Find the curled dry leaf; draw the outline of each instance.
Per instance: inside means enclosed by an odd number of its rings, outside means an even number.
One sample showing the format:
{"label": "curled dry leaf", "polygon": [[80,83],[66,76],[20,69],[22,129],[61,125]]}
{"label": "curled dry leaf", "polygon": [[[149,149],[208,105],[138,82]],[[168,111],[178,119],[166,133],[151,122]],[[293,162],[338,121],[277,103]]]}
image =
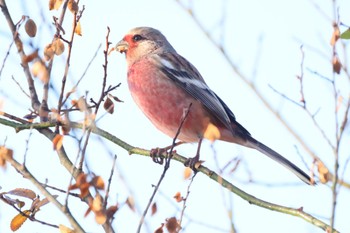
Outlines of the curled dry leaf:
{"label": "curled dry leaf", "polygon": [[163,233],[164,232],[163,227],[164,227],[164,223],[162,223],[160,227],[155,230],[154,233]]}
{"label": "curled dry leaf", "polygon": [[157,204],[154,202],[151,207],[151,215],[153,216],[157,211]]}
{"label": "curled dry leaf", "polygon": [[35,192],[29,189],[21,188],[17,188],[13,190],[12,190],[6,193],[9,194],[19,196],[31,199],[32,200],[34,200],[36,197],[37,196]]}
{"label": "curled dry leaf", "polygon": [[104,102],[104,105],[103,106],[106,111],[111,114],[113,114],[114,110],[114,104],[112,100],[108,97]]}
{"label": "curled dry leaf", "polygon": [[68,8],[71,12],[72,13],[74,14],[78,12],[79,8],[77,2],[74,0],[69,0],[68,4],[67,8],[68,6]]}
{"label": "curled dry leaf", "polygon": [[63,135],[57,134],[56,134],[52,141],[53,145],[53,149],[55,150],[59,150],[62,146],[63,142],[63,137],[64,139]]}
{"label": "curled dry leaf", "polygon": [[65,48],[64,43],[59,39],[55,39],[53,43],[52,44],[52,48],[54,52],[57,56],[61,55],[64,52]]}
{"label": "curled dry leaf", "polygon": [[174,196],[174,197],[177,202],[181,202],[183,199],[183,197],[182,197],[180,192],[177,192]]}
{"label": "curled dry leaf", "polygon": [[172,217],[168,219],[167,220],[165,225],[169,233],[174,233],[178,232],[178,231],[180,227],[178,222],[176,218],[174,217]]}
{"label": "curled dry leaf", "polygon": [[44,49],[44,57],[46,61],[50,61],[53,57],[55,53],[54,47],[53,46],[51,42],[50,44],[46,45]]}
{"label": "curled dry leaf", "polygon": [[135,202],[133,197],[131,196],[129,196],[126,201],[126,203],[131,210],[135,212]]}
{"label": "curled dry leaf", "polygon": [[50,0],[49,3],[49,10],[58,10],[63,2],[63,0]]}
{"label": "curled dry leaf", "polygon": [[340,31],[338,27],[336,26],[335,25],[334,29],[330,42],[330,43],[333,47],[337,41],[340,37]]}
{"label": "curled dry leaf", "polygon": [[105,182],[103,180],[101,176],[95,176],[90,182],[91,185],[95,187],[95,188],[100,190],[104,190],[105,186]]}
{"label": "curled dry leaf", "polygon": [[184,175],[184,179],[186,180],[190,178],[192,174],[192,169],[188,167],[185,167],[183,175]]}
{"label": "curled dry leaf", "polygon": [[333,67],[333,71],[338,74],[340,74],[341,68],[342,66],[340,62],[338,57],[334,56],[332,61]]}
{"label": "curled dry leaf", "polygon": [[3,146],[0,146],[0,167],[5,167],[6,163],[7,158],[8,159],[12,159],[13,157],[13,150],[11,149],[9,149]]}
{"label": "curled dry leaf", "polygon": [[11,220],[10,227],[12,231],[17,231],[27,219],[28,217],[26,216],[30,216],[31,212],[30,210],[26,210],[24,211],[22,212],[24,213],[20,213],[18,214]]}
{"label": "curled dry leaf", "polygon": [[41,61],[37,61],[33,64],[32,69],[32,73],[34,76],[39,78],[42,82],[46,84],[47,83],[49,79],[49,74],[46,65]]}
{"label": "curled dry leaf", "polygon": [[79,20],[76,26],[75,31],[75,32],[77,35],[82,36],[82,30],[80,21]]}
{"label": "curled dry leaf", "polygon": [[106,215],[108,219],[111,219],[118,210],[119,208],[118,204],[116,205],[115,205],[108,207],[108,209],[106,211]]}
{"label": "curled dry leaf", "polygon": [[31,62],[32,61],[36,58],[38,57],[38,50],[36,50],[30,54],[25,56],[22,58],[22,62],[27,63]]}
{"label": "curled dry leaf", "polygon": [[324,184],[328,182],[330,180],[330,176],[328,168],[321,162],[319,160],[318,165],[318,169],[320,182]]}
{"label": "curled dry leaf", "polygon": [[28,19],[25,24],[25,30],[28,36],[33,37],[35,37],[37,31],[37,27],[34,21],[35,20],[29,19]]}

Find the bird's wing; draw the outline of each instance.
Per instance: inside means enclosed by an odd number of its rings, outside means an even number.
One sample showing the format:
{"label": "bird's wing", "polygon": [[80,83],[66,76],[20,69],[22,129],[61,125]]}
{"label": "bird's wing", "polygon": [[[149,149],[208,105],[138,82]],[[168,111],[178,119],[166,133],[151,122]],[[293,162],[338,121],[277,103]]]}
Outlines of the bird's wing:
{"label": "bird's wing", "polygon": [[180,55],[172,53],[164,53],[162,54],[158,54],[154,56],[160,69],[164,74],[178,85],[194,98],[200,101],[214,117],[216,117],[227,129],[232,129],[231,124],[236,122],[235,117],[231,110],[228,107],[207,85],[202,77],[198,71],[193,65]]}

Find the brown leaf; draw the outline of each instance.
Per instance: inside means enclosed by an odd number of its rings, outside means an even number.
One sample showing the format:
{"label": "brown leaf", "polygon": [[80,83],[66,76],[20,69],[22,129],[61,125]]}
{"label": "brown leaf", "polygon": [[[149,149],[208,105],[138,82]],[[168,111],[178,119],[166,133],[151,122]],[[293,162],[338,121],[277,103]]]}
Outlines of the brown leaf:
{"label": "brown leaf", "polygon": [[15,216],[11,221],[10,226],[11,230],[14,231],[18,230],[27,219],[28,217],[31,213],[31,211],[30,210],[26,210],[22,212],[25,214],[20,213]]}
{"label": "brown leaf", "polygon": [[178,232],[178,231],[180,227],[176,218],[174,217],[172,217],[168,219],[167,220],[165,225],[166,227],[169,232],[170,233],[174,233]]}
{"label": "brown leaf", "polygon": [[133,197],[131,196],[129,196],[126,201],[126,203],[131,210],[135,212],[135,202]]}
{"label": "brown leaf", "polygon": [[330,42],[331,45],[334,46],[339,38],[340,38],[340,31],[338,27],[336,26],[335,25],[334,29]]}
{"label": "brown leaf", "polygon": [[320,182],[324,184],[328,182],[330,178],[330,174],[328,169],[322,162],[318,161],[318,166],[319,178]]}
{"label": "brown leaf", "polygon": [[57,151],[57,150],[61,150],[59,149],[61,148],[63,144],[63,140],[64,136],[59,134],[56,134],[52,141],[53,145],[53,149]]}
{"label": "brown leaf", "polygon": [[37,27],[35,23],[32,19],[28,19],[25,24],[25,30],[28,36],[33,37],[35,37],[37,31]]}
{"label": "brown leaf", "polygon": [[178,192],[174,195],[173,199],[174,197],[177,202],[181,202],[183,199],[183,197],[182,197],[180,192]]}
{"label": "brown leaf", "polygon": [[110,94],[109,95],[110,97],[114,99],[114,101],[119,102],[125,102],[121,100],[117,97]]}
{"label": "brown leaf", "polygon": [[108,219],[111,219],[118,210],[119,208],[117,203],[116,205],[115,205],[108,207],[108,209],[106,211],[106,215]]}
{"label": "brown leaf", "polygon": [[78,22],[75,29],[75,33],[80,36],[82,36],[82,33],[81,24],[79,20]]}
{"label": "brown leaf", "polygon": [[163,232],[164,223],[162,223],[160,227],[156,229],[154,233],[163,233],[164,231]]}
{"label": "brown leaf", "polygon": [[155,203],[153,203],[151,207],[151,215],[153,216],[157,211],[157,204]]}
{"label": "brown leaf", "polygon": [[[45,199],[40,200],[34,204],[34,202],[31,209],[34,211],[32,212],[36,212],[39,211],[40,207],[41,207],[49,203],[50,202],[47,198],[43,198]],[[59,196],[57,195],[51,195],[55,198],[56,198]]]}
{"label": "brown leaf", "polygon": [[3,146],[0,146],[0,167],[5,167],[6,163],[6,160],[10,159],[11,161],[13,157],[13,150],[7,148]]}
{"label": "brown leaf", "polygon": [[54,10],[52,9],[57,10],[58,10],[63,2],[63,0],[50,0],[49,3],[49,10]]}
{"label": "brown leaf", "polygon": [[38,50],[35,51],[30,54],[23,57],[22,60],[24,63],[28,63],[34,60],[34,59],[38,57]]}
{"label": "brown leaf", "polygon": [[332,61],[333,67],[333,71],[338,74],[340,74],[341,68],[342,66],[338,58],[339,57],[334,56]]}
{"label": "brown leaf", "polygon": [[21,188],[17,188],[13,190],[12,190],[6,193],[9,194],[19,196],[31,199],[32,200],[34,200],[36,197],[37,196],[35,192],[29,189]]}
{"label": "brown leaf", "polygon": [[55,39],[53,43],[52,44],[52,48],[54,51],[55,55],[59,56],[60,55],[64,52],[65,48],[65,46],[63,42],[59,39]]}
{"label": "brown leaf", "polygon": [[190,178],[192,174],[192,169],[188,167],[185,167],[183,174],[184,175],[184,179],[186,180]]}
{"label": "brown leaf", "polygon": [[113,114],[114,110],[114,104],[113,102],[110,98],[106,97],[108,98],[104,101],[104,105],[103,106],[106,111],[111,114]]}
{"label": "brown leaf", "polygon": [[38,77],[45,85],[47,83],[49,79],[49,74],[46,65],[41,61],[36,61],[33,65],[31,71],[32,69],[32,75],[33,73],[34,77]]}
{"label": "brown leaf", "polygon": [[67,8],[68,6],[68,8],[71,12],[72,13],[74,14],[78,12],[79,8],[77,2],[73,0],[69,0],[68,4]]}
{"label": "brown leaf", "polygon": [[51,43],[47,45],[46,45],[44,49],[44,57],[46,61],[50,61],[53,57],[55,53],[55,48],[54,48],[52,43]]}
{"label": "brown leaf", "polygon": [[105,184],[101,176],[95,176],[90,182],[91,185],[95,187],[95,188],[100,190],[104,190],[105,186]]}

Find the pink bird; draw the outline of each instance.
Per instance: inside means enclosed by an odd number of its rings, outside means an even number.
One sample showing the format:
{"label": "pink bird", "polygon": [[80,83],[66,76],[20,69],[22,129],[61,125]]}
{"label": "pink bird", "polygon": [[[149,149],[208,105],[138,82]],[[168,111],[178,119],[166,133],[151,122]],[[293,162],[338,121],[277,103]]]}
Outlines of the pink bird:
{"label": "pink bird", "polygon": [[153,28],[147,27],[140,27],[130,30],[116,46],[116,50],[125,54],[128,68],[127,75],[128,85],[133,98],[136,103],[143,112],[158,129],[174,139],[184,114],[191,104],[188,115],[185,120],[181,129],[178,139],[184,142],[198,142],[198,147],[196,156],[189,159],[187,163],[192,169],[199,160],[199,154],[201,143],[206,134],[208,127],[214,127],[214,131],[218,131],[218,139],[255,149],[281,164],[291,171],[303,181],[308,184],[313,184],[310,177],[303,171],[291,162],[270,148],[253,138],[249,132],[240,124],[236,120],[235,116],[226,104],[208,86],[196,68],[188,61],[176,52],[172,46],[161,32]]}

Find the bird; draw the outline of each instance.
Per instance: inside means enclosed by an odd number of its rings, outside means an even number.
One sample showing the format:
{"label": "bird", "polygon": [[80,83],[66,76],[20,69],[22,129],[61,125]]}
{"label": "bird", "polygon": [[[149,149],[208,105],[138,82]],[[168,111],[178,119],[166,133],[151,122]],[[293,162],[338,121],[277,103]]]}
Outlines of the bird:
{"label": "bird", "polygon": [[[183,124],[177,137],[180,141],[188,143],[198,143],[197,153],[193,158],[189,158],[185,164],[195,170],[195,164],[199,161],[201,144],[209,127],[214,128],[219,134],[218,140],[234,143],[257,150],[279,163],[292,172],[304,182],[310,185],[314,184],[313,180],[301,169],[281,155],[269,147],[254,138],[236,119],[235,115],[220,97],[208,86],[198,70],[185,58],[179,55],[163,34],[157,29],[150,27],[137,27],[130,30],[116,45],[113,49],[125,54],[127,66],[127,83],[133,99],[141,110],[154,125],[158,129],[173,139],[177,133],[183,118]],[[184,114],[188,110],[187,116],[184,120]]]}

